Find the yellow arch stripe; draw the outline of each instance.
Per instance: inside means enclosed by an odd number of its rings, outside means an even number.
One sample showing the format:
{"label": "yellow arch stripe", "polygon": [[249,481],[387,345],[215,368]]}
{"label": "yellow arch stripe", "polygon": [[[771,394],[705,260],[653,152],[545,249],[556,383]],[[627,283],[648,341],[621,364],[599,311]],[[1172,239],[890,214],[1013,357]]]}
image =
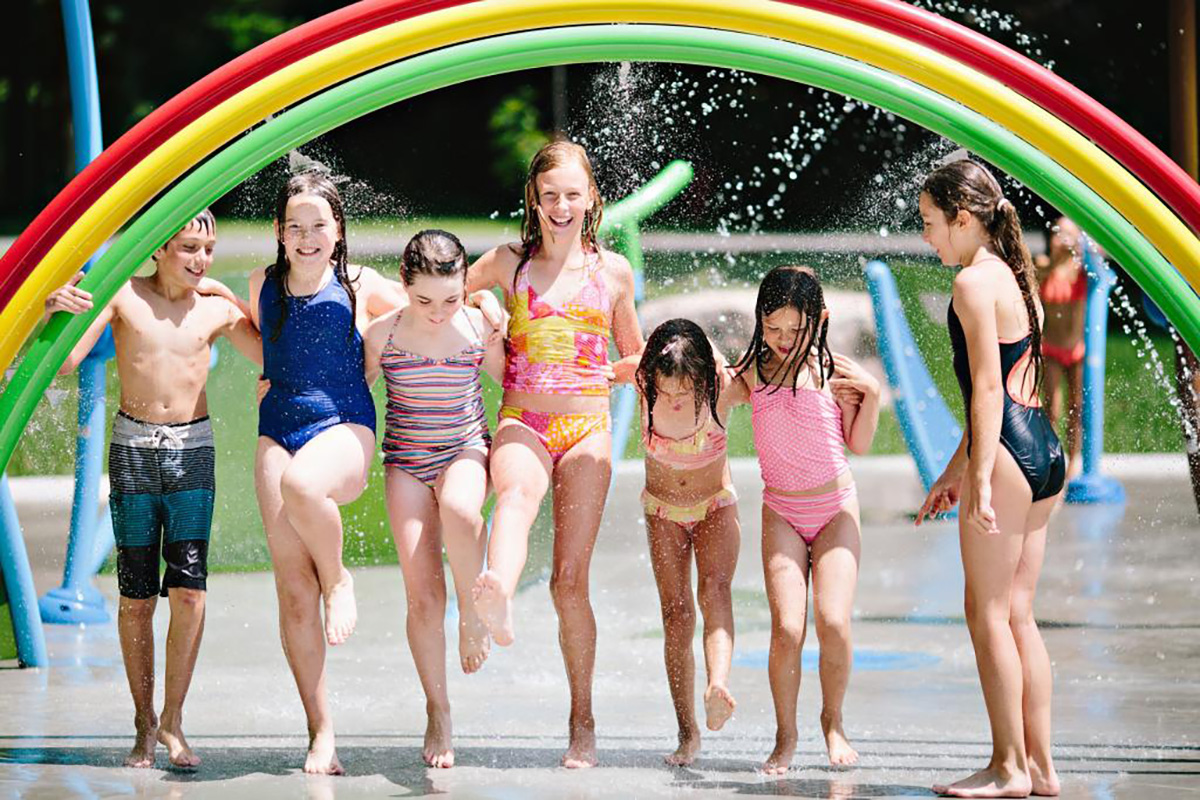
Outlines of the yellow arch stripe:
{"label": "yellow arch stripe", "polygon": [[990,77],[933,50],[878,29],[821,12],[763,0],[647,0],[485,0],[389,25],[333,45],[271,74],[203,115],[145,157],[80,216],[35,268],[0,314],[0,368],[6,368],[38,320],[45,295],[66,281],[101,244],[163,188],[223,144],[276,111],[326,87],[383,64],[429,50],[474,39],[516,31],[569,25],[632,22],[690,25],[765,36],[800,43],[858,59],[953,98],[1022,137],[1078,177],[1133,223],[1182,273],[1193,286],[1200,286],[1200,241],[1151,192],[1105,153],[1053,115]]}

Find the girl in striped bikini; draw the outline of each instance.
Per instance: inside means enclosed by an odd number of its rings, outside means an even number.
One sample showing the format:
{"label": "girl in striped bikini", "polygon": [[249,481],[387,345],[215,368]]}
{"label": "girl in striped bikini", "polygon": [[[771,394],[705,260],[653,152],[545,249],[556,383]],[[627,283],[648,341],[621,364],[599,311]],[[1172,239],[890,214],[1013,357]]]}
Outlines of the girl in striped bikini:
{"label": "girl in striped bikini", "polygon": [[444,623],[447,599],[442,560],[443,543],[453,576],[459,613],[459,648],[461,667],[468,674],[479,670],[489,653],[489,634],[475,609],[471,588],[482,569],[485,542],[481,509],[488,490],[487,464],[490,441],[480,382],[481,369],[500,380],[504,362],[503,340],[479,310],[465,305],[466,252],[457,238],[445,231],[427,230],[415,235],[405,249],[400,270],[411,305],[376,320],[368,330],[365,345],[369,383],[382,371],[387,385],[386,427],[383,443],[388,513],[405,582],[407,602],[407,638],[427,700],[428,721],[422,757],[430,767],[454,766],[446,675]]}

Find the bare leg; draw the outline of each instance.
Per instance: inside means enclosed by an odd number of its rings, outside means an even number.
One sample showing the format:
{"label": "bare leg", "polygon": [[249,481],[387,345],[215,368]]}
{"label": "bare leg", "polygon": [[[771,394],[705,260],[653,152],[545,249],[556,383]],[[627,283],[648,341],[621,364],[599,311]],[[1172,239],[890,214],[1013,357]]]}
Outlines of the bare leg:
{"label": "bare leg", "polygon": [[1068,458],[1068,480],[1078,476],[1082,471],[1082,422],[1083,400],[1083,377],[1084,363],[1080,362],[1067,370],[1068,395],[1067,404],[1067,429],[1066,442]]}
{"label": "bare leg", "polygon": [[1028,531],[1012,589],[1010,624],[1021,659],[1023,676],[1022,709],[1025,728],[1025,742],[1033,795],[1058,795],[1061,789],[1051,754],[1051,710],[1052,678],[1051,663],[1033,613],[1033,604],[1045,550],[1047,520],[1057,498],[1048,498],[1033,504],[1026,525]]}
{"label": "bare leg", "polygon": [[823,702],[821,725],[827,748],[829,763],[834,766],[848,766],[857,762],[858,755],[848,742],[843,726],[842,709],[853,661],[851,622],[854,597],[861,554],[861,539],[857,499],[832,518],[812,544],[811,561],[815,623],[820,649],[819,670]]}
{"label": "bare leg", "polygon": [[646,521],[652,566],[659,594],[664,632],[664,654],[668,684],[677,720],[679,745],[674,752],[664,757],[667,764],[674,766],[690,765],[700,749],[700,730],[695,720],[693,639],[695,630],[695,606],[692,593],[691,574],[691,540],[686,530],[675,523],[647,514]]}
{"label": "bare leg", "polygon": [[206,598],[206,591],[177,587],[168,589],[171,617],[166,644],[165,698],[157,739],[167,747],[170,761],[175,767],[194,768],[202,762],[189,747],[182,730],[182,709],[194,670],[204,626]]}
{"label": "bare leg", "polygon": [[785,774],[790,765],[798,742],[796,715],[798,695],[801,681],[801,654],[806,632],[807,597],[809,570],[809,553],[804,541],[786,521],[764,504],[762,508],[762,553],[766,591],[771,614],[771,636],[768,665],[769,678],[776,717],[777,730],[775,747],[761,769],[768,774]]}
{"label": "bare leg", "polygon": [[374,447],[374,434],[366,427],[354,424],[340,424],[320,433],[294,454],[281,479],[281,492],[288,521],[304,545],[316,569],[324,601],[326,634],[329,644],[336,645],[346,641],[357,623],[352,576],[342,563],[343,531],[339,505],[351,502],[359,496],[365,487]]}
{"label": "bare leg", "polygon": [[118,618],[119,638],[128,682],[135,709],[135,744],[123,762],[127,767],[146,768],[154,766],[159,721],[154,709],[154,655],[153,618],[158,596],[142,599],[134,599],[121,596],[119,605]]}
{"label": "bare leg", "polygon": [[698,577],[698,591],[704,629],[703,636],[707,681],[704,697],[707,727],[711,730],[720,730],[732,715],[737,705],[728,687],[734,641],[734,625],[731,586],[740,547],[740,529],[736,506],[729,506],[718,510],[697,525],[693,534]]}
{"label": "bare leg", "polygon": [[461,455],[445,469],[436,488],[438,510],[447,558],[450,564],[459,611],[458,639],[461,669],[468,675],[479,670],[488,657],[490,649],[489,633],[475,607],[473,592],[477,579],[482,571],[486,542],[483,536],[482,506],[486,497],[488,482],[485,453],[470,450]]}
{"label": "bare leg", "polygon": [[256,456],[255,485],[272,561],[279,608],[281,641],[306,714],[310,744],[304,767],[305,773],[326,774],[342,774],[343,770],[336,754],[333,723],[326,692],[324,667],[326,639],[320,614],[322,595],[315,565],[304,543],[292,526],[285,511],[280,486],[282,478],[292,459],[286,450],[266,437],[260,437]]}
{"label": "bare leg", "polygon": [[568,749],[561,759],[566,768],[590,768],[597,764],[592,696],[596,641],[596,627],[589,594],[589,570],[611,475],[611,434],[604,432],[592,434],[572,448],[560,461],[554,471],[553,503],[555,531],[550,589],[559,620],[559,640],[566,668],[571,697]]}
{"label": "bare leg", "polygon": [[[934,792],[961,797],[1026,797],[1031,789],[1025,744],[1025,726],[1022,713],[1023,667],[1011,625],[1011,597],[1024,545],[1031,498],[1030,487],[1006,448],[999,447],[992,475],[992,502],[1000,534],[985,535],[966,531],[960,516],[960,541],[966,582],[965,613],[974,649],[992,734],[993,750],[988,767],[950,786],[934,785]],[[964,482],[963,508],[970,502],[970,482]]]}
{"label": "bare leg", "polygon": [[407,602],[406,630],[408,642],[426,698],[427,726],[422,754],[426,765],[440,768],[453,766],[452,731],[445,662],[446,656],[445,629],[446,593],[442,557],[442,543],[437,508],[432,491],[418,479],[394,467],[386,469],[386,495],[390,522],[403,575]]}
{"label": "bare leg", "polygon": [[487,549],[488,569],[480,575],[473,590],[477,610],[496,643],[503,646],[511,645],[514,637],[511,606],[527,558],[528,536],[549,485],[552,467],[550,457],[534,433],[521,423],[506,418],[498,427],[490,457],[490,470],[497,497]]}

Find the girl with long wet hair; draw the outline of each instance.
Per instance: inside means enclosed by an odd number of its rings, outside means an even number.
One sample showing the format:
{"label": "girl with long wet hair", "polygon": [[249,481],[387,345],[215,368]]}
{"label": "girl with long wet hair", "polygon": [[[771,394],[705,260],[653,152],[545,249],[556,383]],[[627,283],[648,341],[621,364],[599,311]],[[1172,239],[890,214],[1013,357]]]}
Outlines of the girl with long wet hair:
{"label": "girl with long wet hair", "polygon": [[1033,267],[1022,237],[1019,216],[994,177],[979,164],[964,159],[940,167],[926,178],[918,200],[926,239],[945,265],[962,268],[955,277],[948,321],[956,374],[964,400],[967,432],[942,475],[936,480],[918,514],[917,523],[961,503],[958,522],[965,581],[965,611],[991,726],[993,749],[988,767],[954,784],[934,786],[939,793],[962,797],[1009,797],[1059,794],[1059,783],[1051,757],[1050,720],[1052,679],[1050,661],[1033,615],[1033,601],[1045,551],[1047,523],[1065,482],[1065,461],[1062,448],[1037,398],[1042,369],[1041,316]]}
{"label": "girl with long wet hair", "polygon": [[[544,494],[553,486],[554,540],[550,589],[560,621],[560,639],[570,687],[569,745],[561,763],[570,768],[595,766],[596,752],[591,696],[595,659],[596,627],[589,596],[589,569],[611,474],[610,382],[614,379],[631,380],[643,344],[634,304],[634,277],[627,259],[600,247],[597,237],[603,206],[585,150],[572,142],[557,141],[544,146],[533,158],[527,177],[521,242],[495,248],[470,266],[468,290],[503,288],[510,313],[503,384],[504,396],[490,461],[490,472],[497,496],[488,548],[488,569],[477,580],[475,596],[480,613],[497,645],[510,645],[515,638],[511,607],[527,554],[528,536]],[[607,359],[610,335],[623,359],[612,366]]]}

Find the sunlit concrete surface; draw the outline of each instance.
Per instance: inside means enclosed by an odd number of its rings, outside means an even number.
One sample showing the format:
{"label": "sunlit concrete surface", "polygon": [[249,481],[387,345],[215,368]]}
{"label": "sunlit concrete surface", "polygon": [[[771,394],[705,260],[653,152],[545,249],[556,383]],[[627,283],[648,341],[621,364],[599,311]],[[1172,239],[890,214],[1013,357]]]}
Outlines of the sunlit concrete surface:
{"label": "sunlit concrete surface", "polygon": [[[828,769],[819,733],[815,638],[810,629],[801,692],[801,748],[786,778],[768,778],[755,771],[772,747],[774,729],[765,665],[769,634],[759,552],[759,484],[754,462],[739,462],[734,469],[742,501],[743,547],[735,581],[737,644],[731,685],[740,707],[724,731],[708,736],[693,769],[669,769],[660,760],[673,746],[675,731],[663,667],[661,625],[637,499],[642,469],[635,463],[621,469],[593,564],[592,583],[599,633],[595,696],[601,766],[575,773],[556,767],[565,743],[567,689],[545,577],[547,532],[539,526],[526,585],[516,606],[517,643],[496,651],[478,676],[451,671],[458,766],[448,771],[427,770],[420,761],[424,703],[404,638],[403,582],[396,566],[357,571],[360,625],[350,643],[329,652],[328,670],[345,778],[309,778],[300,773],[305,744],[303,715],[277,638],[275,594],[270,574],[224,574],[211,577],[207,626],[184,727],[204,763],[195,773],[121,768],[131,742],[132,713],[113,624],[85,629],[48,627],[52,667],[42,670],[0,669],[0,797],[398,797],[443,794],[466,798],[709,797],[747,795],[855,798],[929,796],[929,784],[951,780],[983,765],[989,752],[987,723],[962,610],[962,581],[955,526],[945,522],[915,530],[904,514],[921,500],[910,461],[886,458],[854,462],[865,513],[863,558],[854,629],[856,665],[846,705],[847,732],[863,757],[857,769]],[[1055,669],[1054,723],[1057,761],[1066,798],[1200,797],[1200,597],[1197,517],[1182,456],[1106,461],[1130,493],[1126,508],[1066,506],[1053,520],[1037,610]],[[161,604],[157,624],[160,680],[167,608]],[[97,584],[115,600],[115,580],[105,575]]]}

